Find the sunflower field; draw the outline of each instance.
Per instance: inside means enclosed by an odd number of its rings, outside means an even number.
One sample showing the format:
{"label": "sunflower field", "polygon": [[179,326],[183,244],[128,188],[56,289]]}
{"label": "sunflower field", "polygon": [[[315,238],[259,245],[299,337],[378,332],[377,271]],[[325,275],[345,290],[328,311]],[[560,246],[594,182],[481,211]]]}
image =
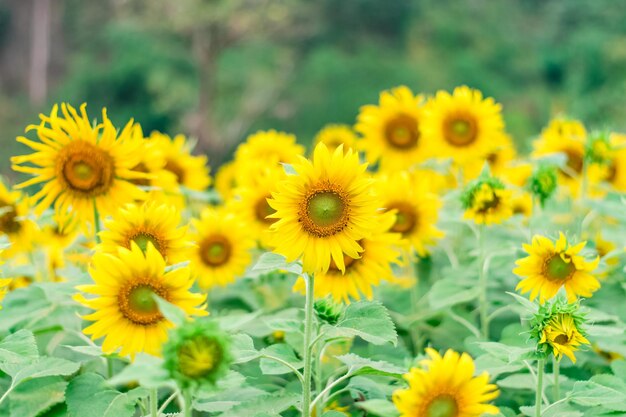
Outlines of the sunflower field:
{"label": "sunflower field", "polygon": [[626,230],[626,136],[609,130],[588,130],[583,122],[561,115],[536,134],[530,154],[519,154],[505,126],[500,103],[467,86],[421,95],[403,85],[380,92],[379,101],[361,106],[354,125],[329,124],[321,129],[308,150],[289,133],[267,129],[249,135],[228,163],[209,169],[209,156],[193,154],[193,138],[145,130],[133,120],[116,126],[103,110],[61,103],[35,119],[17,139],[24,151],[10,159],[22,182],[0,182],[1,291],[0,330],[0,417],[137,417],[141,416],[302,417],[376,416],[381,417],[563,417],[626,416],[626,280],[624,276]]}

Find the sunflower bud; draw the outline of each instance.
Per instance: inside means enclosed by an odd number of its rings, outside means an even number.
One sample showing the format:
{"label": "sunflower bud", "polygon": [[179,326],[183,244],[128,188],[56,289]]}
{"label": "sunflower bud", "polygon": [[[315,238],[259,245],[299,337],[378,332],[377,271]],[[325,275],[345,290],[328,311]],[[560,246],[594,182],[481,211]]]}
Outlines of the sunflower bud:
{"label": "sunflower bud", "polygon": [[587,161],[602,164],[610,161],[613,148],[611,144],[610,137],[608,132],[595,132],[587,141],[585,149],[585,157]]}
{"label": "sunflower bud", "polygon": [[563,355],[569,357],[575,364],[576,358],[574,354],[581,346],[589,343],[585,336],[583,325],[585,321],[585,314],[580,311],[580,307],[578,303],[569,304],[561,298],[557,298],[553,303],[549,302],[539,307],[538,311],[531,320],[531,336],[537,343],[537,351],[541,356],[546,357],[552,354],[559,361]]}
{"label": "sunflower bud", "polygon": [[541,165],[532,175],[529,181],[530,190],[539,200],[541,205],[543,206],[550,196],[553,194],[557,187],[557,172],[555,167],[551,165]]}
{"label": "sunflower bud", "polygon": [[484,174],[476,180],[472,182],[466,187],[461,196],[461,200],[462,204],[465,209],[465,218],[472,219],[478,224],[487,224],[500,223],[513,215],[512,202],[512,191],[506,190],[504,184],[498,179]]}
{"label": "sunflower bud", "polygon": [[182,326],[171,331],[169,339],[162,349],[166,368],[169,372],[171,377],[179,383],[181,387],[200,386],[206,384],[214,385],[218,379],[228,371],[232,358],[230,351],[230,340],[227,334],[220,330],[216,322],[204,320],[198,320],[186,323]]}
{"label": "sunflower bud", "polygon": [[336,325],[343,313],[343,305],[335,302],[329,297],[316,301],[314,305],[314,309],[317,316],[320,320],[327,323],[331,325]]}

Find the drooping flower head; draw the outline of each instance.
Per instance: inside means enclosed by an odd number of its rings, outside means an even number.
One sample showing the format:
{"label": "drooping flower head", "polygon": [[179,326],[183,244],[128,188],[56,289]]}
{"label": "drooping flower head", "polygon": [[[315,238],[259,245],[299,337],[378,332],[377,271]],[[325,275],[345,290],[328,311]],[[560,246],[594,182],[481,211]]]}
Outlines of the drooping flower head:
{"label": "drooping flower head", "polygon": [[368,105],[361,107],[355,130],[361,134],[360,148],[364,151],[368,162],[375,163],[379,161],[383,170],[394,170],[405,169],[425,160],[428,156],[422,132],[424,96],[415,94],[406,86],[400,86],[387,91],[380,92],[379,105]]}
{"label": "drooping flower head", "polygon": [[335,149],[341,145],[343,145],[344,152],[351,148],[356,149],[357,139],[357,135],[350,125],[338,124],[329,124],[319,131],[314,138],[314,146],[321,142],[322,142],[328,147],[330,152],[334,152]]}
{"label": "drooping flower head", "polygon": [[546,201],[552,196],[556,189],[558,184],[557,181],[557,172],[555,166],[544,164],[540,164],[536,170],[535,170],[530,178],[529,187],[534,196],[537,197],[541,205],[544,206]]}
{"label": "drooping flower head", "polygon": [[428,142],[435,156],[447,158],[452,157],[456,162],[464,163],[473,159],[480,158],[492,151],[493,145],[502,141],[504,133],[504,123],[501,113],[501,105],[495,102],[494,98],[483,98],[481,91],[462,86],[454,89],[452,94],[445,91],[438,91],[425,107],[425,121],[423,125],[424,140]]}
{"label": "drooping flower head", "polygon": [[531,320],[531,336],[537,343],[539,353],[545,355],[553,355],[559,361],[563,355],[569,357],[575,364],[576,360],[575,353],[582,345],[588,345],[589,341],[586,339],[583,327],[585,320],[585,315],[580,312],[580,307],[578,303],[568,303],[561,299],[557,299],[552,303],[547,303],[539,307],[538,311]]}
{"label": "drooping flower head", "polygon": [[165,272],[166,262],[151,242],[144,251],[133,241],[130,249],[119,247],[116,254],[98,252],[93,258],[89,272],[95,283],[76,287],[81,291],[95,297],[87,298],[81,293],[75,295],[74,300],[95,311],[82,317],[93,323],[82,331],[94,339],[105,337],[102,347],[103,352],[111,353],[119,349],[122,356],[128,355],[132,357],[141,352],[157,356],[161,354],[162,344],[167,340],[167,330],[175,326],[164,317],[155,298],[157,296],[180,308],[188,315],[202,316],[207,314],[202,305],[206,297],[189,291],[194,282],[187,266]]}
{"label": "drooping flower head", "polygon": [[19,191],[13,191],[6,187],[0,177],[0,237],[6,237],[10,243],[10,247],[5,250],[2,257],[8,258],[20,252],[23,253],[32,250],[34,238],[38,229],[37,224],[32,220],[28,218],[31,207],[31,199],[24,195]]}
{"label": "drooping flower head", "polygon": [[480,417],[483,413],[490,414],[498,414],[499,408],[487,403],[498,397],[499,391],[496,385],[489,383],[489,375],[485,372],[478,376],[474,376],[475,368],[472,358],[466,353],[460,354],[452,350],[448,350],[443,357],[433,349],[427,347],[426,352],[429,358],[420,362],[421,368],[412,368],[404,377],[408,383],[409,388],[396,390],[392,398],[395,405],[400,413],[400,417]]}
{"label": "drooping flower head", "polygon": [[541,304],[555,296],[561,287],[564,287],[569,302],[574,302],[578,296],[591,297],[593,292],[600,288],[600,283],[591,273],[598,267],[599,257],[592,261],[588,261],[580,254],[587,242],[581,242],[572,246],[567,240],[564,234],[560,233],[559,239],[555,242],[543,236],[537,235],[533,237],[531,245],[526,244],[522,245],[528,256],[516,261],[517,267],[512,271],[524,279],[518,283],[516,289],[524,293],[530,292],[530,301],[535,300],[538,296]]}
{"label": "drooping flower head", "polygon": [[513,215],[512,196],[512,191],[505,188],[504,184],[495,177],[481,176],[482,177],[470,183],[466,188],[461,196],[461,200],[465,209],[464,218],[473,220],[478,224],[483,224],[487,225],[500,223],[509,218]]}
{"label": "drooping flower head", "polygon": [[376,225],[378,202],[370,190],[373,181],[365,175],[366,165],[359,162],[358,155],[350,150],[344,153],[341,146],[331,154],[322,142],[316,146],[312,162],[301,157],[299,162],[292,165],[297,175],[289,175],[285,180],[280,182],[268,203],[276,212],[267,217],[278,220],[270,226],[276,237],[272,243],[276,252],[286,257],[289,262],[302,258],[304,272],[326,273],[329,269],[332,260],[339,271],[345,272],[344,254],[353,259],[358,259],[363,249],[358,241],[369,236]]}
{"label": "drooping flower head", "polygon": [[61,104],[62,115],[57,114],[59,107],[55,104],[49,117],[41,114],[41,124],[28,126],[27,131],[36,130],[39,141],[31,140],[21,136],[16,140],[34,149],[34,154],[11,157],[14,170],[35,176],[15,187],[22,188],[35,184],[44,183],[43,188],[32,197],[38,203],[34,210],[40,214],[53,203],[56,211],[61,214],[70,212],[93,225],[95,206],[101,215],[112,213],[119,206],[143,197],[143,192],[135,185],[131,183],[132,180],[145,177],[145,174],[133,170],[140,160],[142,152],[142,141],[133,140],[131,133],[134,125],[132,120],[119,132],[107,117],[106,110],[103,108],[101,124],[92,125],[86,113],[86,104],[81,105],[80,114],[72,107],[66,104]]}
{"label": "drooping flower head", "polygon": [[230,337],[220,329],[216,323],[207,319],[201,319],[188,322],[170,332],[169,339],[163,348],[164,365],[173,379],[184,389],[188,387],[198,388],[204,385],[214,386],[217,380],[226,374],[232,361],[232,355],[230,351]]}

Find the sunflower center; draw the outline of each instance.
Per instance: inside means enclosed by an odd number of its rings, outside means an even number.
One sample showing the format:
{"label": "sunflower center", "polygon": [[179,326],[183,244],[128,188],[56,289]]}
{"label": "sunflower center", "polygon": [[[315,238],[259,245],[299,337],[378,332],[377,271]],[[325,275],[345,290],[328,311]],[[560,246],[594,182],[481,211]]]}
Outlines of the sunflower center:
{"label": "sunflower center", "polygon": [[554,342],[558,344],[564,345],[568,343],[569,341],[569,337],[565,334],[559,334],[554,338]]}
{"label": "sunflower center", "polygon": [[221,362],[222,356],[222,349],[220,344],[215,339],[202,335],[198,335],[184,342],[178,351],[179,367],[180,372],[184,375],[191,378],[200,378],[208,374],[215,369],[217,365]]}
{"label": "sunflower center", "polygon": [[151,233],[143,231],[134,235],[129,241],[134,241],[144,253],[147,249],[148,243],[152,243],[155,248],[160,252],[162,250],[160,242],[158,238]]}
{"label": "sunflower center", "polygon": [[115,166],[113,158],[104,150],[91,143],[81,140],[76,140],[64,147],[60,152],[56,163],[57,175],[67,188],[80,195],[87,197],[93,197],[105,194],[109,190],[113,183],[115,175]]}
{"label": "sunflower center", "polygon": [[314,236],[319,237],[326,237],[334,235],[340,232],[348,225],[350,217],[350,200],[346,192],[338,186],[328,181],[324,181],[311,187],[306,193],[304,197],[298,213],[300,223],[305,231]]}
{"label": "sunflower center", "polygon": [[16,220],[17,214],[15,207],[12,205],[0,200],[0,232],[7,234],[13,234],[18,232],[21,228],[21,224]]}
{"label": "sunflower center", "polygon": [[274,223],[277,219],[271,219],[266,217],[276,212],[267,202],[267,198],[271,198],[270,194],[259,199],[255,205],[255,213],[257,220],[265,223],[270,224]]}
{"label": "sunflower center", "polygon": [[397,210],[396,215],[396,219],[394,224],[390,230],[396,233],[408,234],[415,229],[418,224],[418,219],[416,211],[414,207],[407,203],[403,202],[395,202],[397,203],[392,203],[388,209],[388,211],[393,209]]}
{"label": "sunflower center", "polygon": [[185,172],[183,168],[176,161],[169,159],[168,159],[164,168],[166,170],[172,173],[176,176],[177,182],[179,184],[183,184],[183,183],[185,179]]}
{"label": "sunflower center", "polygon": [[559,254],[555,254],[548,259],[545,265],[544,270],[545,275],[551,280],[556,281],[564,281],[569,279],[573,274],[576,270],[576,268],[572,261],[566,263]]}
{"label": "sunflower center", "polygon": [[204,239],[199,248],[201,258],[205,264],[212,267],[216,267],[227,263],[230,258],[232,249],[229,241],[224,236],[218,235],[214,235]]}
{"label": "sunflower center", "polygon": [[458,417],[458,406],[455,398],[448,394],[444,394],[436,397],[429,403],[426,409],[426,413],[424,417]]}
{"label": "sunflower center", "polygon": [[118,303],[121,314],[132,323],[140,325],[151,325],[157,323],[163,319],[154,296],[158,296],[167,299],[167,293],[165,288],[148,280],[138,280],[139,282],[131,283],[121,290],[118,296]]}
{"label": "sunflower center", "polygon": [[475,142],[478,136],[478,131],[476,122],[474,118],[467,115],[455,115],[450,117],[444,121],[444,136],[447,142],[452,146],[461,147],[467,146]]}
{"label": "sunflower center", "polygon": [[[140,186],[149,186],[150,184],[150,180],[146,178],[139,178],[130,180],[133,184]],[[135,166],[132,170],[134,171],[148,174],[150,172],[146,166],[143,162],[141,162]]]}
{"label": "sunflower center", "polygon": [[583,169],[583,155],[579,152],[573,149],[568,149],[564,151],[566,158],[566,164],[570,172],[565,172],[562,170],[563,174],[569,177],[573,177],[572,173],[581,174]]}
{"label": "sunflower center", "polygon": [[416,146],[420,137],[419,127],[417,121],[413,116],[406,114],[400,114],[388,122],[385,127],[385,137],[388,143],[393,147],[400,149],[409,149]]}

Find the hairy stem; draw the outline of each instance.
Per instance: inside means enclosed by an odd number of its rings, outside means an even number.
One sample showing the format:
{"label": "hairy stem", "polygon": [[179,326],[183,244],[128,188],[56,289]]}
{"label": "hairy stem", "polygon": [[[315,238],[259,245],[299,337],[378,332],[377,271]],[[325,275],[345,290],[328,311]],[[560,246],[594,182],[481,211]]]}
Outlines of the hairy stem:
{"label": "hairy stem", "polygon": [[311,390],[312,368],[312,351],[311,347],[313,320],[314,279],[314,274],[309,275],[304,274],[306,285],[305,316],[304,331],[304,361],[303,382],[302,413],[303,417],[310,417]]}
{"label": "hairy stem", "polygon": [[543,385],[544,365],[545,359],[539,359],[537,363],[537,386],[535,400],[535,417],[541,417],[542,398],[543,390]]}

